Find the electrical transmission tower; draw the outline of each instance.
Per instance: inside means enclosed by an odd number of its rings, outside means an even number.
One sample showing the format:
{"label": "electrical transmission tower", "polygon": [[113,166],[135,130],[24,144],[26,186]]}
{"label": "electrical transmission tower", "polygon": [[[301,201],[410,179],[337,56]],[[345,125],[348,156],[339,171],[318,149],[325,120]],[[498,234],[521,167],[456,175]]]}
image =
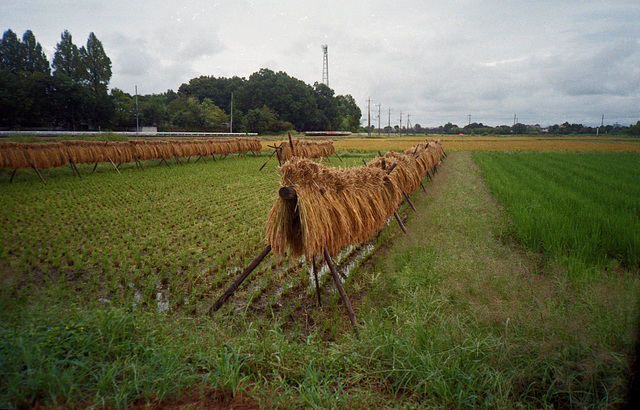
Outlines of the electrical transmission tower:
{"label": "electrical transmission tower", "polygon": [[323,66],[322,77],[322,81],[325,85],[329,86],[329,81],[328,60],[328,46],[326,45],[322,45],[323,55]]}

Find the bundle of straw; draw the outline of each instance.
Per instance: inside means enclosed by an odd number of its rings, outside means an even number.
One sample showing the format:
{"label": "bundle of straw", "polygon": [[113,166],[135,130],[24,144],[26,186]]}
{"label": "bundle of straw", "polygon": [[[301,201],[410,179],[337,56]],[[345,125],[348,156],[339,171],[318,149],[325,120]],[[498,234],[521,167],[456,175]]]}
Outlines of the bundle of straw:
{"label": "bundle of straw", "polygon": [[44,169],[58,167],[65,165],[68,161],[63,152],[59,144],[55,143],[53,144],[25,144],[23,152],[29,166],[39,169]]}
{"label": "bundle of straw", "polygon": [[0,142],[0,168],[10,168],[17,169],[26,168],[30,166],[24,154],[23,144],[14,142]]}
{"label": "bundle of straw", "polygon": [[291,157],[295,156],[301,158],[318,158],[327,157],[335,153],[335,148],[332,140],[313,141],[297,140],[293,139],[293,153],[289,141],[282,142],[277,150],[277,158],[282,162],[288,161]]}
{"label": "bundle of straw", "polygon": [[393,215],[401,200],[402,192],[390,179],[385,170],[373,167],[348,168],[344,169],[329,168],[309,160],[294,157],[277,169],[281,176],[281,186],[294,188],[298,199],[291,200],[278,197],[269,214],[265,229],[268,242],[276,253],[282,254],[289,248],[294,258],[303,254],[309,258],[321,254],[325,245],[330,254],[334,255],[350,244],[358,243],[368,239],[383,228],[389,217]]}
{"label": "bundle of straw", "polygon": [[444,155],[444,151],[442,146],[441,141],[432,140],[427,143],[421,143],[406,150],[405,154],[415,158],[421,178],[424,178],[428,172],[432,170],[441,163],[441,159]]}
{"label": "bundle of straw", "polygon": [[256,138],[236,138],[217,140],[178,140],[160,141],[134,140],[126,142],[74,141],[63,141],[59,143],[24,143],[0,142],[0,168],[27,168],[32,166],[42,169],[62,166],[70,162],[77,164],[88,164],[104,162],[111,160],[118,163],[127,163],[136,160],[167,159],[175,156],[182,157],[203,156],[217,154],[243,153],[251,151],[257,152],[262,149],[260,141]]}
{"label": "bundle of straw", "polygon": [[394,163],[396,166],[390,174],[391,181],[397,185],[400,190],[406,193],[411,193],[419,187],[420,183],[424,176],[420,174],[416,159],[412,156],[395,152],[388,152],[382,157],[378,157],[368,163],[366,166],[384,169],[389,169]]}

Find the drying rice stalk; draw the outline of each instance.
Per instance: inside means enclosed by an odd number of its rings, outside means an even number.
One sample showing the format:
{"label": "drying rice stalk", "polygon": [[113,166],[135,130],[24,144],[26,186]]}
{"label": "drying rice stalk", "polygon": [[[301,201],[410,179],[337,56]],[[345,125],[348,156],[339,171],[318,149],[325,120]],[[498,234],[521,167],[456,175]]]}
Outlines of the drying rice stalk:
{"label": "drying rice stalk", "polygon": [[[289,248],[294,258],[303,254],[308,258],[322,254],[325,245],[331,255],[335,255],[343,248],[350,244],[362,242],[383,228],[389,217],[393,215],[402,198],[402,192],[382,168],[368,167],[339,169],[326,167],[309,160],[295,157],[277,169],[281,175],[281,195],[274,204],[269,214],[266,226],[266,236],[275,253],[283,254]],[[286,197],[286,192],[295,192],[295,198],[283,199],[283,189]]]}
{"label": "drying rice stalk", "polygon": [[393,182],[399,189],[405,193],[410,193],[414,191],[419,187],[420,183],[423,178],[420,174],[416,159],[412,156],[395,152],[387,152],[384,156],[375,158],[368,163],[367,167],[379,168],[384,170],[396,164],[394,171],[390,173],[390,177]]}
{"label": "drying rice stalk", "polygon": [[[389,218],[394,215],[404,232],[406,231],[396,211],[403,195],[412,206],[406,193],[417,189],[426,173],[436,166],[444,152],[438,143],[420,144],[403,154],[391,152],[372,161],[364,167],[342,169],[330,168],[301,157],[304,153],[290,140],[295,155],[277,169],[282,178],[278,197],[269,213],[265,229],[268,245],[243,272],[223,295],[212,306],[211,311],[218,310],[270,251],[282,254],[289,250],[293,257],[304,255],[308,260],[312,260],[315,274],[315,257],[322,255],[328,266],[357,336],[358,326],[354,312],[331,258],[346,246],[364,241],[383,228]],[[320,295],[316,277],[316,288],[320,304]]]}
{"label": "drying rice stalk", "polygon": [[293,152],[292,150],[290,141],[282,142],[277,149],[277,157],[280,162],[288,161],[291,157],[295,156],[301,158],[318,158],[327,157],[335,153],[335,148],[331,140],[316,141],[292,140],[293,146]]}
{"label": "drying rice stalk", "polygon": [[63,141],[55,143],[30,143],[0,142],[0,168],[6,168],[19,169],[32,167],[43,169],[63,166],[68,163],[79,164],[91,164],[104,162],[127,163],[135,161],[199,156],[218,154],[222,155],[235,153],[258,152],[263,148],[258,138],[234,138],[232,139],[183,140],[161,141],[135,140],[124,142],[80,141]]}

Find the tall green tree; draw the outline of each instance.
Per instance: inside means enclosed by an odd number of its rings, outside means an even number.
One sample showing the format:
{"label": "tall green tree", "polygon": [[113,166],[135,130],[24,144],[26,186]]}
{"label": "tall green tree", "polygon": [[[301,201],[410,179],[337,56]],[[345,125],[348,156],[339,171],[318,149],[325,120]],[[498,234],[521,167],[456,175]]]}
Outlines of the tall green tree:
{"label": "tall green tree", "polygon": [[82,47],[79,52],[81,76],[83,84],[88,88],[90,98],[88,102],[87,112],[88,116],[87,121],[90,128],[108,124],[114,112],[115,107],[113,100],[108,97],[107,88],[112,75],[111,66],[111,60],[106,54],[100,41],[92,31],[88,38],[86,48]]}
{"label": "tall green tree", "polygon": [[50,65],[40,43],[36,41],[35,36],[31,30],[27,30],[23,36],[22,43],[24,59],[24,70],[30,72],[36,72],[48,75],[50,74]]}
{"label": "tall green tree", "polygon": [[72,35],[66,29],[61,35],[61,41],[57,44],[53,62],[53,98],[56,111],[56,126],[74,130],[87,127],[87,117],[86,112],[90,106],[90,98],[84,85],[86,77],[82,64],[80,50],[73,42]]}
{"label": "tall green tree", "polygon": [[178,90],[178,94],[196,98],[202,103],[205,98],[209,98],[214,104],[221,108],[226,112],[230,112],[231,93],[237,93],[246,83],[246,79],[235,76],[230,78],[207,76],[202,76],[191,79],[188,84],[182,84]]}
{"label": "tall green tree", "polygon": [[61,41],[57,44],[53,62],[54,75],[65,75],[72,81],[78,83],[82,83],[86,76],[83,72],[82,62],[81,60],[80,51],[77,46],[73,43],[72,36],[66,29],[61,36]]}
{"label": "tall green tree", "polygon": [[111,61],[105,52],[102,44],[92,31],[87,42],[86,48],[83,47],[79,52],[82,66],[85,72],[83,73],[88,84],[94,93],[106,93],[108,85],[112,75],[111,65]]}
{"label": "tall green tree", "polygon": [[22,43],[13,31],[7,29],[0,42],[0,93],[0,126],[9,127],[40,127],[47,126],[51,121],[52,104],[50,100],[51,92],[51,81],[49,64],[40,44],[36,40],[32,31],[28,30],[24,33]]}
{"label": "tall green tree", "polygon": [[135,100],[131,95],[117,88],[113,88],[110,95],[114,105],[114,112],[111,120],[113,125],[118,129],[125,130],[136,127],[136,121]]}
{"label": "tall green tree", "polygon": [[0,69],[7,70],[14,74],[19,74],[17,73],[24,70],[24,54],[22,45],[16,34],[10,29],[4,32],[1,42],[0,40]]}
{"label": "tall green tree", "polygon": [[338,114],[335,120],[334,119],[333,129],[338,130],[356,132],[360,126],[360,124],[362,113],[355,100],[350,94],[345,95],[339,95],[336,97]]}

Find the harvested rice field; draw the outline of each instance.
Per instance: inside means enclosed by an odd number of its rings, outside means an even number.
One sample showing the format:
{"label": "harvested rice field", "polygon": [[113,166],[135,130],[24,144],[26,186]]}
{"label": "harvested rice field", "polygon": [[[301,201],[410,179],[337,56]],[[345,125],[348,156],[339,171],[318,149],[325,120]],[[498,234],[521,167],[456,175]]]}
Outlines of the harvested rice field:
{"label": "harvested rice field", "polygon": [[[398,215],[408,234],[390,216],[368,240],[347,247],[332,257],[359,322],[356,335],[330,273],[318,254],[318,289],[310,260],[287,252],[269,254],[217,312],[210,307],[268,243],[265,228],[273,205],[279,200],[280,177],[270,141],[262,141],[263,152],[186,162],[149,160],[121,165],[119,174],[110,163],[77,164],[82,180],[69,165],[44,170],[45,186],[32,169],[0,169],[0,390],[0,407],[215,408],[256,408],[619,407],[628,399],[639,312],[640,278],[633,227],[638,225],[640,160],[637,140],[464,138],[443,138],[446,159],[421,184],[407,177],[402,182],[416,211],[397,193]],[[378,153],[401,152],[426,140],[425,136],[399,139],[338,139],[333,144],[338,154],[314,162],[324,167],[382,167]],[[561,222],[572,209],[575,220]]]}
{"label": "harvested rice field", "polygon": [[[555,152],[559,151],[568,152],[640,152],[640,142],[639,138],[615,137],[606,138],[586,137],[557,137],[533,136],[513,137],[491,136],[482,137],[470,136],[458,136],[439,135],[430,137],[441,139],[448,151],[462,151],[519,152],[534,151]],[[381,137],[379,138],[374,135],[372,139],[359,137],[347,138],[335,141],[334,145],[337,150],[347,150],[363,152],[382,150],[402,151],[416,144],[425,140],[425,136],[406,136],[390,138]]]}

